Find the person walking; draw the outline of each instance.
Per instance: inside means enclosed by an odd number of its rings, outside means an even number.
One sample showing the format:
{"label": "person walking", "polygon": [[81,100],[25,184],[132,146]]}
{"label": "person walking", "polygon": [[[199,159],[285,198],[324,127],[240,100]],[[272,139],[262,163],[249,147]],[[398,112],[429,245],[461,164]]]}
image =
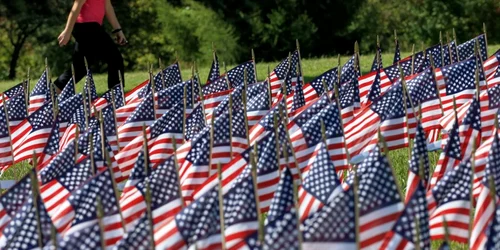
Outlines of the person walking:
{"label": "person walking", "polygon": [[[107,62],[108,70],[108,88],[111,88],[120,82],[119,71],[124,82],[124,65],[122,56],[116,44],[121,45],[125,45],[128,43],[116,16],[115,12],[110,0],[75,0],[69,15],[65,28],[58,37],[58,42],[61,47],[67,45],[72,34],[76,41],[72,59],[75,72],[75,81],[78,82],[86,75],[86,69],[84,61],[85,56],[89,65],[93,65],[99,61]],[[72,77],[72,72],[71,68],[60,75],[54,83],[60,92]],[[105,15],[113,30],[111,33],[115,36],[116,42],[105,31],[102,24]]]}

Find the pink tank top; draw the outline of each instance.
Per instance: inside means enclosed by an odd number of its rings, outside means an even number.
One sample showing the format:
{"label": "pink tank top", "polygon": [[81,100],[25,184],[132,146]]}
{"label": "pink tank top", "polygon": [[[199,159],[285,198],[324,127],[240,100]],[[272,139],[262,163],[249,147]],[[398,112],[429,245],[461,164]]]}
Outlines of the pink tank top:
{"label": "pink tank top", "polygon": [[105,0],[86,0],[86,1],[83,5],[79,14],[77,18],[77,23],[96,22],[102,25],[105,14]]}

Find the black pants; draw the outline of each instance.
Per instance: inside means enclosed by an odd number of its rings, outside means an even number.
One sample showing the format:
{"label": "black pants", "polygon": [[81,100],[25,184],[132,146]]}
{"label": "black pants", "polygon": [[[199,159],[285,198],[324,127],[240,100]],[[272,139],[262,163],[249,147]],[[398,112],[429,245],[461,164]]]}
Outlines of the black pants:
{"label": "black pants", "polygon": [[[75,23],[72,35],[76,41],[72,61],[75,71],[75,78],[76,82],[80,81],[86,74],[86,69],[84,61],[84,57],[86,58],[89,65],[89,67],[99,61],[107,63],[108,69],[108,89],[119,83],[119,71],[121,74],[124,82],[124,66],[122,56],[115,43],[100,24],[94,22],[92,23]],[[61,91],[71,78],[72,74],[71,67],[58,77],[58,78],[54,83]]]}

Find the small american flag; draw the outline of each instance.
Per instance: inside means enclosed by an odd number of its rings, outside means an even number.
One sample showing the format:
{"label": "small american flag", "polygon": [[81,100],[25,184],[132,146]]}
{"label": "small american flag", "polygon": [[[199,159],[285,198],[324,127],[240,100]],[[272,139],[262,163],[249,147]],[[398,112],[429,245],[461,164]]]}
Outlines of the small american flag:
{"label": "small american flag", "polygon": [[[487,162],[486,164],[485,173],[481,182],[481,190],[478,197],[475,210],[473,226],[470,242],[472,248],[482,248],[485,244],[487,240],[487,233],[489,226],[495,215],[496,205],[499,198],[498,191],[500,187],[500,169],[498,163],[500,159],[500,140],[496,132],[494,135],[495,138],[491,147]],[[492,184],[495,191],[495,199],[493,199],[490,181],[492,179]]]}
{"label": "small american flag", "polygon": [[385,68],[384,71],[387,76],[390,80],[391,82],[396,83],[397,81],[401,76],[401,69],[403,72],[404,76],[410,76],[411,74],[412,60],[411,56],[408,57],[401,60],[397,63]]}
{"label": "small american flag", "polygon": [[488,87],[492,87],[496,85],[500,82],[500,69],[499,65],[500,59],[500,49],[499,49],[483,63],[483,67],[484,69],[485,75],[488,81]]}
{"label": "small american flag", "polygon": [[306,105],[305,101],[303,89],[303,83],[301,71],[300,64],[298,64],[297,81],[295,86],[294,87],[294,91],[292,108],[292,112],[293,112]]}
{"label": "small american flag", "polygon": [[28,110],[30,115],[40,108],[46,102],[51,100],[47,76],[47,71],[45,70],[39,79],[30,95],[29,100],[29,106]]}
{"label": "small american flag", "polygon": [[7,90],[6,89],[3,93],[6,97],[7,98],[12,98],[12,97],[22,93],[23,94],[25,94],[27,81],[24,81],[12,87]]}
{"label": "small american flag", "polygon": [[299,235],[300,233],[298,227],[298,219],[296,213],[296,211],[293,207],[291,210],[279,218],[270,223],[265,226],[264,231],[264,241],[261,245],[257,240],[257,234],[252,235],[246,239],[246,244],[249,249],[260,249],[258,246],[262,245],[262,249],[283,249],[296,250],[300,249],[299,246]]}
{"label": "small american flag", "polygon": [[86,228],[97,219],[97,210],[96,201],[98,198],[101,200],[104,213],[104,217],[102,220],[104,228],[104,240],[107,247],[111,247],[119,241],[124,233],[121,219],[119,214],[120,210],[115,194],[115,190],[113,185],[111,172],[106,170],[100,172],[91,179],[70,194],[66,200],[60,207],[56,213],[56,217],[52,218],[55,226],[66,237],[71,235]]}
{"label": "small american flag", "polygon": [[299,70],[299,64],[300,64],[299,60],[298,51],[295,51],[290,59],[290,66],[284,80],[284,82],[286,89],[286,95],[290,95],[294,90],[297,82],[298,82],[298,74],[297,70]]}
{"label": "small american flag", "polygon": [[[372,103],[382,95],[381,88],[381,80],[380,75],[381,71],[380,70],[376,70],[376,74],[374,79],[371,85],[368,93],[365,98],[362,99],[360,104],[361,108],[368,106]],[[361,85],[360,88],[361,90]]]}
{"label": "small american flag", "polygon": [[351,158],[363,152],[369,152],[378,141],[377,132],[379,128],[387,143],[389,150],[405,147],[408,143],[406,123],[406,117],[404,107],[402,101],[403,99],[402,84],[398,83],[392,87],[380,98],[374,102],[367,108],[360,111],[350,122],[345,125],[345,133],[347,146]]}
{"label": "small american flag", "polygon": [[[395,223],[404,207],[404,203],[402,202],[392,170],[387,158],[380,153],[380,150],[377,145],[358,168],[357,172],[359,179],[359,204],[358,202],[360,216],[359,220],[360,234],[360,248],[377,248],[382,244],[383,238],[390,229]],[[374,193],[373,190],[379,190]]]}
{"label": "small american flag", "polygon": [[273,99],[275,99],[278,94],[282,88],[282,86],[285,82],[286,79],[285,79],[289,71],[293,72],[295,70],[296,66],[292,64],[291,66],[289,62],[297,62],[298,60],[298,51],[294,51],[294,53],[292,53],[290,58],[288,58],[288,57],[281,61],[271,73],[270,78],[271,90]]}
{"label": "small american flag", "polygon": [[124,148],[128,144],[135,138],[141,134],[143,125],[150,126],[155,120],[155,110],[153,100],[153,96],[149,95],[140,103],[132,114],[126,120],[123,125],[119,126],[117,131],[118,137],[118,141],[120,148]]}
{"label": "small american flag", "polygon": [[201,131],[207,126],[205,118],[205,114],[203,112],[203,105],[198,104],[193,110],[190,115],[186,118],[186,123],[185,134],[184,136],[186,141],[191,140]]}
{"label": "small american flag", "polygon": [[22,94],[15,95],[10,97],[6,102],[8,115],[9,115],[9,125],[11,129],[11,130],[21,123],[22,121],[28,117],[27,112],[26,101],[26,97],[24,93],[20,93]]}
{"label": "small american flag", "polygon": [[348,82],[343,83],[340,87],[339,92],[339,99],[343,124],[346,124],[353,119],[355,113],[360,107],[359,87],[358,83],[357,78],[353,78],[353,80]]}
{"label": "small american flag", "polygon": [[12,130],[11,135],[13,146],[14,163],[29,159],[33,156],[33,151],[37,156],[43,151],[51,132],[54,122],[53,110],[52,103],[48,102],[42,106]]}
{"label": "small american flag", "polygon": [[[98,97],[92,73],[90,69],[88,69],[83,90],[85,101],[89,107],[98,99]],[[89,110],[88,114],[90,114],[91,110]]]}
{"label": "small american flag", "polygon": [[419,182],[407,202],[405,208],[390,232],[387,233],[380,249],[415,249],[418,242],[420,249],[430,249],[431,242],[429,224],[429,215],[427,209],[427,203],[425,202],[426,190],[422,182]]}
{"label": "small american flag", "polygon": [[325,72],[310,82],[304,85],[303,89],[306,105],[312,101],[320,97],[325,91],[323,83],[324,80],[327,87],[326,91],[330,91],[334,89],[333,85],[337,85],[338,77],[337,66]]}
{"label": "small american flag", "polygon": [[59,95],[57,99],[58,101],[58,103],[60,103],[72,97],[76,92],[75,88],[75,84],[72,77],[70,79]]}
{"label": "small american flag", "polygon": [[12,220],[4,230],[0,238],[0,247],[3,249],[39,249],[39,245],[38,240],[39,240],[38,227],[40,227],[42,238],[40,240],[44,246],[50,239],[51,226],[52,224],[43,204],[38,195],[36,203],[34,202],[32,197],[29,198],[16,213]]}
{"label": "small american flag", "polygon": [[381,95],[387,91],[392,85],[391,79],[386,75],[385,69],[381,69],[380,71],[374,71],[359,77],[358,80],[359,90],[359,94],[361,102],[366,103],[367,103],[367,101],[368,95],[372,86],[375,82],[377,79],[377,75],[378,75],[380,82],[379,81],[380,91],[380,95]]}
{"label": "small american flag", "polygon": [[242,86],[244,82],[244,72],[246,69],[247,75],[247,84],[252,84],[257,82],[257,79],[255,78],[254,63],[252,60],[250,60],[235,67],[229,71],[227,73],[227,77],[233,88],[240,86]]}
{"label": "small american flag", "polygon": [[[125,184],[121,197],[123,198],[129,196],[129,191],[134,189],[136,185],[142,181],[147,177],[146,172],[146,168],[149,173],[152,171],[152,165],[149,159],[149,149],[147,153],[144,151],[144,147],[142,147],[138,155],[135,156],[135,163]],[[143,143],[147,143],[147,141],[143,141]],[[146,162],[149,164],[146,166]]]}
{"label": "small american flag", "polygon": [[308,217],[320,210],[327,204],[331,202],[342,190],[340,182],[335,171],[335,166],[331,160],[326,147],[325,143],[319,143],[317,146],[314,154],[310,161],[310,168],[308,174],[304,179],[303,184],[298,191],[298,201],[300,205],[299,215],[302,222]]}
{"label": "small american flag", "polygon": [[470,187],[472,170],[471,165],[471,160],[467,159],[454,168],[447,172],[446,174],[431,191],[433,197],[427,198],[429,205],[436,208],[431,211],[431,216],[429,221],[431,229],[431,238],[435,240],[439,239],[443,240],[446,236],[445,227],[445,219],[448,226],[449,238],[452,240],[463,243],[467,243],[469,237],[470,211],[471,207],[470,200]]}
{"label": "small american flag", "polygon": [[[159,92],[166,88],[172,87],[182,82],[181,74],[178,62],[176,62],[163,70],[163,71],[156,74],[153,79],[155,87],[155,92]],[[148,80],[148,84],[144,87],[136,94],[139,99],[145,98],[147,95],[151,95],[151,84]],[[162,76],[164,81],[162,83]]]}
{"label": "small american flag", "polygon": [[458,56],[459,60],[465,60],[475,55],[475,47],[477,41],[479,46],[479,51],[482,61],[486,61],[488,57],[488,55],[486,45],[486,38],[485,34],[482,34],[478,36],[457,46],[456,48],[458,52]]}
{"label": "small american flag", "polygon": [[304,249],[347,249],[352,250],[356,249],[356,226],[354,222],[355,220],[355,208],[353,187],[340,193],[333,198],[332,202],[323,207],[322,209],[303,222],[303,245]]}
{"label": "small american flag", "polygon": [[219,78],[220,78],[220,72],[218,58],[216,53],[214,50],[214,56],[210,70],[208,76],[208,80],[207,78],[206,84],[210,84],[213,81]]}
{"label": "small american flag", "polygon": [[360,76],[359,68],[358,66],[359,62],[356,62],[356,55],[353,55],[343,66],[341,70],[340,80],[340,84],[341,84],[355,80],[357,80]]}
{"label": "small american flag", "polygon": [[491,152],[492,145],[497,136],[498,132],[497,129],[494,129],[492,135],[485,140],[477,149],[475,153],[474,179],[473,192],[474,198],[477,199],[481,191],[482,185],[481,183],[483,179],[485,172],[486,165],[489,161],[488,157]]}
{"label": "small american flag", "polygon": [[101,110],[107,106],[112,103],[112,99],[114,95],[115,108],[117,109],[125,105],[125,99],[123,95],[122,85],[118,84],[108,90],[99,98],[94,102],[94,105],[98,111]]}
{"label": "small american flag", "polygon": [[279,219],[287,213],[295,205],[294,196],[294,188],[293,177],[288,167],[285,167],[281,172],[279,181],[278,186],[271,201],[267,214],[265,224],[268,225]]}
{"label": "small american flag", "polygon": [[0,111],[0,168],[3,173],[3,169],[13,164],[13,160],[14,160],[12,152],[11,139],[9,132],[9,125],[7,122],[8,110],[6,114],[4,107],[3,106],[7,103],[3,103],[3,104]]}
{"label": "small american flag", "polygon": [[31,177],[29,173],[16,182],[16,184],[4,192],[0,197],[0,236],[3,235],[4,230],[9,223],[16,215],[16,213],[31,196],[32,198],[31,185]]}
{"label": "small american flag", "polygon": [[78,249],[101,249],[103,238],[102,240],[101,233],[101,229],[96,220],[95,222],[79,231],[77,231],[59,241],[58,244],[59,249],[63,250]]}
{"label": "small american flag", "polygon": [[486,249],[499,249],[500,247],[500,206],[497,204],[496,206],[494,218],[489,230],[487,234],[488,238],[488,239],[485,246]]}
{"label": "small american flag", "polygon": [[446,44],[442,46],[444,66],[452,64],[458,62],[458,56],[456,52],[457,50],[455,41],[452,41],[448,44]]}
{"label": "small american flag", "polygon": [[[406,203],[408,202],[411,196],[421,183],[425,188],[427,190],[429,182],[430,169],[428,153],[427,152],[427,141],[425,137],[425,133],[422,126],[420,122],[417,122],[416,133],[412,150],[411,154],[411,158],[409,163],[408,176],[406,190]],[[420,176],[420,161],[422,161],[423,175],[423,180]]]}
{"label": "small american flag", "polygon": [[474,98],[459,128],[459,133],[461,144],[460,148],[461,148],[463,158],[469,158],[475,149],[481,142],[481,120],[477,118],[481,117],[481,113],[480,104],[478,100]]}
{"label": "small american flag", "polygon": [[383,68],[382,57],[382,51],[380,47],[378,46],[377,45],[376,53],[373,60],[370,72],[376,71],[381,69]]}
{"label": "small american flag", "polygon": [[269,98],[270,92],[269,94],[268,86],[266,82],[259,82],[261,83],[256,83],[248,86],[247,93],[246,91],[247,99],[246,107],[247,109],[247,119],[249,128],[251,128],[261,120],[269,111],[271,107],[271,101]]}

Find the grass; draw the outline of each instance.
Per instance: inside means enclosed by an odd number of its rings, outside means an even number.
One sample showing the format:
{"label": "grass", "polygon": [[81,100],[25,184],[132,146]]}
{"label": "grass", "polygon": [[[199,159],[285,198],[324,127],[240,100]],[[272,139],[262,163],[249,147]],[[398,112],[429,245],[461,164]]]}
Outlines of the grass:
{"label": "grass", "polygon": [[[305,82],[310,81],[327,70],[337,66],[337,57],[308,58],[303,58],[302,63]],[[394,169],[397,183],[401,190],[403,197],[406,191],[406,186],[408,167],[408,149],[402,149],[389,152],[389,159]],[[14,166],[7,170],[0,178],[0,180],[18,180],[28,172],[30,164],[22,163]],[[125,76],[126,81],[125,92],[131,89],[148,78],[148,72],[126,72]],[[272,70],[279,62],[257,62],[257,74],[259,79],[264,79],[267,75],[269,66]],[[107,88],[107,74],[95,74],[94,78],[96,85],[97,91],[100,95],[105,92]],[[363,74],[370,70],[374,55],[370,54],[368,55],[361,55],[360,60],[360,64]],[[14,81],[0,81],[0,91],[6,90],[22,80],[21,78]],[[181,65],[183,79],[188,79],[191,74],[191,65]],[[207,78],[209,71],[209,66],[199,67],[199,74],[203,82]],[[431,166],[435,166],[438,160],[440,151],[429,153],[429,157]],[[393,54],[386,53],[382,55],[382,61],[386,66],[393,62]],[[32,88],[38,76],[44,69],[40,69],[37,71],[32,70]],[[467,249],[467,245],[451,242],[451,249]],[[500,45],[490,45],[488,53],[490,55],[499,49]],[[437,249],[441,243],[440,241],[432,241],[432,249]],[[345,62],[351,57],[347,56],[341,56],[341,63]],[[80,92],[83,85],[81,81],[78,85]],[[409,53],[402,53],[402,58],[411,54]],[[235,65],[228,65],[228,69]]]}

